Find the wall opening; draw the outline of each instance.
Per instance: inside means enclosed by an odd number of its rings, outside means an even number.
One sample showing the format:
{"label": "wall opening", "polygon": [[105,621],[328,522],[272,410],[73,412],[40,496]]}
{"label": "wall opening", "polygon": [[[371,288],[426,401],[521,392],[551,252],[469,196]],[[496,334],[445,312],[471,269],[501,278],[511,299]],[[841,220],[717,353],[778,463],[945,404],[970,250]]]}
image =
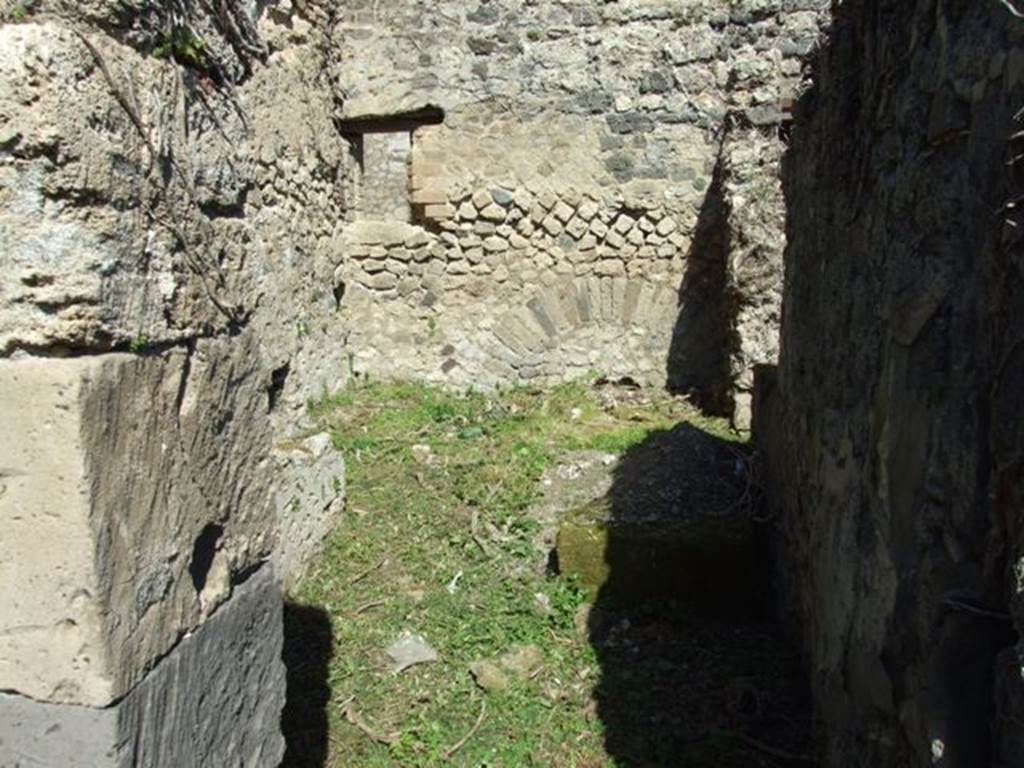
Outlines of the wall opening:
{"label": "wall opening", "polygon": [[414,216],[414,203],[411,180],[412,151],[415,132],[424,126],[441,124],[444,118],[443,110],[432,106],[417,111],[387,116],[373,116],[354,118],[340,122],[340,129],[350,142],[355,162],[357,180],[354,197],[354,212],[356,220],[412,222]]}

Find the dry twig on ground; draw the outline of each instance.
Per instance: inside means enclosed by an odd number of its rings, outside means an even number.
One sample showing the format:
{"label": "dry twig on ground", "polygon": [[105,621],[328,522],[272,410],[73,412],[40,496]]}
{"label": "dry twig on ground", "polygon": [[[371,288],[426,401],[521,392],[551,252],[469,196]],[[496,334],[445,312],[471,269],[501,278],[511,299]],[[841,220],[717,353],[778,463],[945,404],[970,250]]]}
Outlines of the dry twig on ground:
{"label": "dry twig on ground", "polygon": [[353,585],[364,579],[372,573],[386,565],[388,561],[386,557],[369,568],[359,573],[348,581],[349,585]]}
{"label": "dry twig on ground", "polygon": [[353,707],[355,697],[351,697],[340,704],[342,714],[346,721],[353,725],[361,731],[373,741],[384,744],[395,744],[401,737],[400,732],[381,733],[375,730],[362,720]]}
{"label": "dry twig on ground", "polygon": [[444,756],[446,760],[450,759],[454,754],[466,744],[479,729],[484,719],[486,712],[486,699],[482,699],[480,712],[476,721],[470,730],[456,743],[444,751]]}

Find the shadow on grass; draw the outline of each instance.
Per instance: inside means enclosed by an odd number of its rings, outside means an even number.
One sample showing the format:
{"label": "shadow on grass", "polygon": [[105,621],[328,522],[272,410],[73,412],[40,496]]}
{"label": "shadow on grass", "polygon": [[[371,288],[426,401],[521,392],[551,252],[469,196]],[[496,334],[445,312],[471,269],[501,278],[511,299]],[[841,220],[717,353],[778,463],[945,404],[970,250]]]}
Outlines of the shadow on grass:
{"label": "shadow on grass", "polygon": [[287,671],[287,696],[281,723],[287,749],[281,768],[321,768],[326,765],[328,753],[328,707],[330,696],[328,681],[328,667],[332,653],[332,632],[329,617],[321,608],[286,602],[284,610],[284,641],[283,658]]}
{"label": "shadow on grass", "polygon": [[[608,496],[568,516],[559,545],[573,546],[574,529],[581,546],[593,546],[603,562],[596,566],[601,585],[588,619],[589,638],[600,662],[601,677],[597,690],[597,713],[604,727],[606,750],[618,766],[671,766],[731,768],[813,766],[809,695],[796,651],[772,621],[769,532],[757,518],[758,498],[747,447],[717,437],[686,423],[668,431],[656,432],[621,458]],[[580,562],[579,553],[567,553],[571,561]]]}

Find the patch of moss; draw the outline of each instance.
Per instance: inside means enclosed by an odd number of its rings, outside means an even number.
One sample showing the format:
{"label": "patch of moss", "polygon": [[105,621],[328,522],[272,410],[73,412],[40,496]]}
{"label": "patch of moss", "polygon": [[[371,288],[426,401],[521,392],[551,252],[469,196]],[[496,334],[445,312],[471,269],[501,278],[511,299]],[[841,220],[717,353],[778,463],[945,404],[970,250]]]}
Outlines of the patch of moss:
{"label": "patch of moss", "polygon": [[558,531],[556,544],[559,568],[562,573],[576,576],[592,597],[612,595],[626,599],[656,596],[678,599],[701,611],[718,614],[745,613],[765,600],[763,577],[766,552],[757,529],[750,519],[740,514],[721,517],[700,516],[684,521],[616,522],[610,501],[603,497],[568,513]]}

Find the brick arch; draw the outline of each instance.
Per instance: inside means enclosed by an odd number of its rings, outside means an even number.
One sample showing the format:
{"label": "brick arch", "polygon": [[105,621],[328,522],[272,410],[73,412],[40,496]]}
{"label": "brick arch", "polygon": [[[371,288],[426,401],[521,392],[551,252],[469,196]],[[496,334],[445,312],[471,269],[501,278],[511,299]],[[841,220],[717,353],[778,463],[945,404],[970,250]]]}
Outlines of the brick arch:
{"label": "brick arch", "polygon": [[646,372],[652,381],[663,381],[670,341],[678,313],[678,291],[669,284],[624,277],[581,277],[567,280],[537,291],[520,305],[502,313],[493,325],[488,353],[521,372],[540,366],[551,372],[548,377],[558,377],[558,368],[566,363],[566,352],[575,345],[578,354],[580,342],[591,345],[589,352],[601,362],[600,371],[636,374]]}

